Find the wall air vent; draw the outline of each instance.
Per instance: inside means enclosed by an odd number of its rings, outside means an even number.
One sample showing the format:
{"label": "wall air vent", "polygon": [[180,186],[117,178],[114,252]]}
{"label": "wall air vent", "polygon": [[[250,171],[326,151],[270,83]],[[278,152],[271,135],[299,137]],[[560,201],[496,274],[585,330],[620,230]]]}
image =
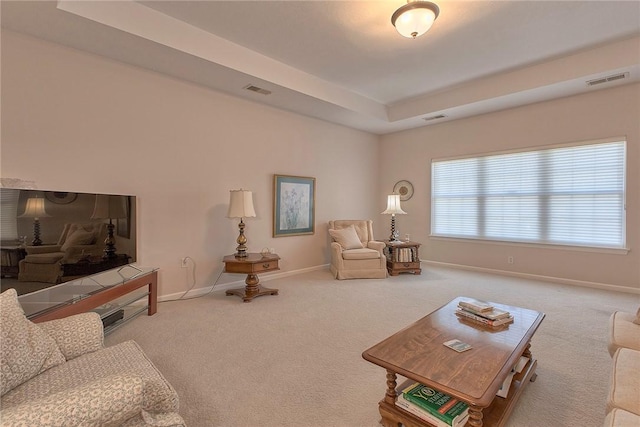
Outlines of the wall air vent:
{"label": "wall air vent", "polygon": [[629,77],[629,73],[625,72],[596,79],[590,80],[586,82],[587,86],[593,86],[601,84],[619,80],[624,79]]}
{"label": "wall air vent", "polygon": [[249,84],[250,85],[245,86],[244,89],[254,92],[264,95],[270,95],[272,92],[266,89],[261,88],[257,86]]}
{"label": "wall air vent", "polygon": [[423,120],[428,121],[438,120],[439,119],[446,118],[447,116],[443,114],[441,114],[437,115],[428,117],[424,117]]}

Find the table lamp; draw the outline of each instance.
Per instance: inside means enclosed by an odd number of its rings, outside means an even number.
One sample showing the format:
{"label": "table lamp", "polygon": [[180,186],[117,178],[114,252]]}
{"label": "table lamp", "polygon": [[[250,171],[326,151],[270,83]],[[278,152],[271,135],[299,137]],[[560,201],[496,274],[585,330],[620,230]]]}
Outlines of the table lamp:
{"label": "table lamp", "polygon": [[109,219],[109,223],[107,227],[108,234],[104,241],[105,245],[103,259],[112,259],[117,257],[115,243],[113,219],[126,218],[126,212],[125,197],[117,195],[105,195],[97,194],[94,209],[91,219]]}
{"label": "table lamp", "polygon": [[235,256],[238,258],[242,258],[247,257],[247,240],[244,234],[245,225],[242,218],[256,217],[252,199],[252,193],[253,192],[241,189],[239,190],[230,190],[230,202],[227,217],[230,218],[240,218],[239,226],[239,235],[236,241],[238,244]]}
{"label": "table lamp", "polygon": [[25,212],[18,217],[34,218],[34,238],[31,244],[34,246],[38,246],[42,245],[42,241],[40,238],[40,225],[39,218],[52,217],[45,210],[45,198],[34,197],[36,198],[28,198],[26,204],[25,208]]}
{"label": "table lamp", "polygon": [[406,214],[406,212],[402,210],[400,202],[400,195],[396,194],[391,194],[393,195],[388,195],[388,201],[386,210],[380,214],[391,214],[391,233],[389,239],[390,242],[394,242],[398,241],[398,233],[395,229],[395,214]]}

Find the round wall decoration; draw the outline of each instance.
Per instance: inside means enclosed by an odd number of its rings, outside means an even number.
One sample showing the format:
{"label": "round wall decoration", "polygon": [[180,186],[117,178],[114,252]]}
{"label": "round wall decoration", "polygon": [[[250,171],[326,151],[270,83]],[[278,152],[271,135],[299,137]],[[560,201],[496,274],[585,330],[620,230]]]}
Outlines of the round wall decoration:
{"label": "round wall decoration", "polygon": [[409,181],[405,180],[401,180],[396,183],[393,188],[393,192],[399,194],[401,201],[406,201],[410,199],[413,195],[414,191],[413,186]]}
{"label": "round wall decoration", "polygon": [[53,203],[58,204],[68,204],[76,200],[79,194],[72,192],[60,192],[50,191],[45,193],[46,199]]}

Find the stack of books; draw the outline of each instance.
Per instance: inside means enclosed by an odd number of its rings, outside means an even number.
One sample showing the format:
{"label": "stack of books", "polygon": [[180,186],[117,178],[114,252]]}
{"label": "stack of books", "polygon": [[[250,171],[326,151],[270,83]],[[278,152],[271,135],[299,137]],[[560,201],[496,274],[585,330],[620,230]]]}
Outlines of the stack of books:
{"label": "stack of books", "polygon": [[398,394],[396,401],[397,406],[437,427],[460,427],[465,425],[467,421],[469,408],[467,404],[451,396],[428,387],[419,383],[413,383]]}
{"label": "stack of books", "polygon": [[494,327],[505,325],[513,322],[514,320],[513,316],[507,311],[499,309],[486,302],[475,300],[463,300],[459,302],[458,307],[455,313],[458,317],[483,324],[487,326]]}

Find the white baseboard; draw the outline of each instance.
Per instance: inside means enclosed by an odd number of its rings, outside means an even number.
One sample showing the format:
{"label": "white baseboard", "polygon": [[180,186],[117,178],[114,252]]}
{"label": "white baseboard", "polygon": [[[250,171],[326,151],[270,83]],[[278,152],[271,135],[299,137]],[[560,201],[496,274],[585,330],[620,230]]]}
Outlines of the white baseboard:
{"label": "white baseboard", "polygon": [[[424,264],[456,269],[501,275],[505,276],[522,278],[569,285],[600,289],[611,291],[636,294],[640,295],[640,289],[623,286],[578,280],[562,278],[541,275],[509,271],[442,262],[421,260],[421,264]],[[214,287],[216,291],[232,289],[245,286],[244,275],[242,279],[220,285],[215,285],[197,288],[186,293],[181,292],[157,297],[159,302],[173,300],[181,298],[192,298],[204,295],[210,293]],[[315,266],[296,270],[260,275],[260,281],[261,283],[280,278],[288,277],[309,272],[323,270],[328,268],[329,264]]]}
{"label": "white baseboard", "polygon": [[537,280],[548,282],[578,286],[601,289],[610,291],[623,292],[635,294],[640,294],[640,289],[616,285],[562,278],[533,274],[509,271],[449,263],[421,260],[421,263],[431,265],[472,271],[495,274],[499,275],[522,278]]}
{"label": "white baseboard", "polygon": [[[219,285],[213,284],[214,285],[194,289],[186,293],[180,292],[157,297],[159,302],[198,297],[212,292],[213,288],[217,291],[237,288],[246,286],[245,281],[246,276],[241,275],[242,278],[239,280]],[[328,264],[295,270],[261,275],[260,276],[260,284],[271,280],[292,276],[309,272],[322,270],[328,268]]]}

